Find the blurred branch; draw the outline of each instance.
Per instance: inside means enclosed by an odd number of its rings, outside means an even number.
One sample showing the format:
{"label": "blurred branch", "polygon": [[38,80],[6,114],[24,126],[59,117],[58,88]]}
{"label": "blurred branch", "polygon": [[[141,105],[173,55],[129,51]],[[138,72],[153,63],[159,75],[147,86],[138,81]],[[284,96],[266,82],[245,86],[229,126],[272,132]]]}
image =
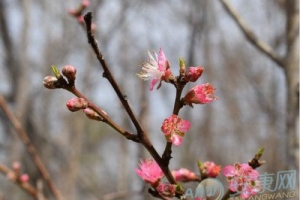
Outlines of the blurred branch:
{"label": "blurred branch", "polygon": [[[19,83],[19,77],[21,73],[18,71],[17,66],[19,66],[19,61],[15,51],[13,42],[10,30],[9,31],[8,23],[6,19],[10,19],[6,16],[6,8],[5,1],[0,1],[0,33],[1,31],[0,37],[2,40],[4,48],[3,54],[5,55],[4,66],[6,67],[11,83],[10,82],[11,87],[11,91],[16,91]],[[16,92],[12,92],[7,95],[8,102],[12,102],[16,100]]]}
{"label": "blurred branch", "polygon": [[49,173],[39,156],[38,157],[37,152],[30,139],[19,121],[12,112],[9,108],[5,100],[1,94],[0,97],[0,106],[7,117],[9,119],[21,140],[24,144],[25,145],[28,152],[31,157],[33,162],[36,166],[52,193],[56,199],[62,199],[62,197],[60,193],[52,181]]}
{"label": "blurred branch", "polygon": [[[9,178],[9,180],[10,180],[16,184],[20,187],[26,192],[32,196],[36,199],[38,199],[38,192],[30,183],[26,182],[23,183],[18,180],[18,177],[16,177],[16,180]],[[3,166],[0,162],[0,172],[4,175],[8,177],[15,174],[15,172],[4,165]]]}
{"label": "blurred branch", "polygon": [[228,13],[234,20],[237,24],[248,40],[258,49],[279,65],[279,66],[283,68],[284,67],[283,60],[274,50],[273,48],[263,41],[259,39],[249,27],[245,21],[238,13],[233,7],[229,1],[227,0],[220,0],[222,4]]}
{"label": "blurred branch", "polygon": [[117,191],[119,192],[115,192],[107,194],[101,197],[101,199],[106,200],[111,200],[125,198],[129,198],[137,195],[141,195],[143,193],[140,191]]}

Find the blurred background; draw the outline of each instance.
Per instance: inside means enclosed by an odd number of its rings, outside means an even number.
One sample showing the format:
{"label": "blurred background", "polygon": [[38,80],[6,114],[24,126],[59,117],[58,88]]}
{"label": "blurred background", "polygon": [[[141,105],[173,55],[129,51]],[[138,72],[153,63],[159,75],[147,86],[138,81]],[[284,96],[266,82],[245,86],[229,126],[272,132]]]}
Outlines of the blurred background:
{"label": "blurred background", "polygon": [[[139,120],[143,125],[158,152],[163,153],[165,139],[160,130],[162,121],[171,115],[176,92],[172,85],[164,83],[159,90],[149,91],[149,81],[143,81],[135,75],[140,71],[139,65],[147,59],[147,51],[157,50],[161,47],[169,60],[173,74],[177,75],[180,56],[186,59],[186,66],[202,66],[206,69],[197,83],[187,85],[183,93],[195,85],[208,82],[217,88],[216,93],[218,100],[208,105],[198,105],[193,108],[185,107],[180,111],[180,117],[190,121],[192,125],[181,146],[174,147],[170,166],[172,170],[184,168],[197,172],[197,160],[212,161],[222,166],[250,160],[259,148],[265,147],[263,158],[267,163],[257,170],[262,173],[275,173],[281,170],[291,169],[299,171],[298,158],[298,90],[299,34],[297,30],[292,39],[289,37],[291,24],[299,22],[291,14],[298,6],[295,0],[251,1],[242,1],[232,0],[231,3],[258,38],[270,45],[276,53],[282,59],[282,63],[275,62],[251,44],[218,0],[139,1],[135,0],[91,0],[90,7],[84,10],[93,12],[93,19],[97,27],[95,34],[102,52],[113,73]],[[62,90],[49,90],[44,88],[42,82],[44,77],[52,74],[50,66],[54,64],[60,69],[67,64],[77,67],[77,88],[106,111],[109,116],[128,130],[135,133],[134,128],[107,80],[102,77],[102,70],[87,41],[86,34],[81,25],[67,13],[67,9],[76,9],[81,2],[80,0],[50,1],[29,0],[25,1],[11,0],[0,0],[0,92],[24,127],[64,198],[77,200],[84,199],[153,199],[146,191],[147,187],[135,173],[140,158],[150,158],[149,154],[138,144],[127,140],[105,124],[88,120],[82,112],[70,113],[64,103],[74,95]],[[0,108],[0,162],[10,168],[15,160],[21,163],[22,170],[30,175],[30,181],[34,186],[41,177],[7,118]],[[0,175],[0,199],[6,200],[33,199],[29,195],[7,179],[5,175]],[[51,200],[51,194],[44,183],[45,193]],[[225,178],[220,175],[222,182],[227,185]]]}

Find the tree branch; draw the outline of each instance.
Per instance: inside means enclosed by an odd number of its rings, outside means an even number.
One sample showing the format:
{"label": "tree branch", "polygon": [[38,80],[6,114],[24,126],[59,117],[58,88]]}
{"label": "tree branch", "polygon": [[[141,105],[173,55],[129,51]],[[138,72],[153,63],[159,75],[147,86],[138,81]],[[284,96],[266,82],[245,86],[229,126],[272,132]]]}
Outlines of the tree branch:
{"label": "tree branch", "polygon": [[102,109],[98,107],[91,101],[86,97],[79,91],[77,90],[75,86],[67,86],[63,89],[65,89],[72,93],[77,97],[85,99],[88,103],[88,107],[90,108],[99,114],[103,119],[102,121],[110,126],[115,130],[128,139],[139,143],[140,141],[138,137],[132,133],[129,132],[124,129],[114,122]]}
{"label": "tree branch", "polygon": [[169,166],[169,162],[161,158],[161,157],[153,146],[148,137],[137,120],[135,115],[134,114],[125,97],[122,93],[119,87],[110,71],[108,66],[104,58],[104,57],[100,51],[96,40],[94,37],[91,27],[92,23],[92,13],[90,12],[84,16],[84,18],[86,25],[86,30],[87,34],[88,42],[91,45],[94,52],[104,71],[103,76],[108,79],[108,80],[112,86],[123,105],[126,111],[134,125],[137,131],[137,135],[140,140],[142,144],[148,151],[157,163],[161,168],[169,182],[172,184],[176,184],[176,182],[170,171]]}
{"label": "tree branch", "polygon": [[60,200],[63,198],[62,197],[59,191],[56,187],[51,179],[50,175],[48,171],[43,163],[41,159],[37,154],[37,152],[28,135],[24,129],[19,121],[9,108],[5,100],[1,94],[0,96],[0,106],[7,117],[9,119],[21,140],[24,144],[33,162],[36,166],[52,193],[56,199]]}
{"label": "tree branch", "polygon": [[[23,183],[19,181],[17,180],[19,179],[14,180],[12,179],[8,179],[10,180],[16,184],[29,194],[36,199],[38,199],[38,192],[31,184],[27,182]],[[6,166],[0,163],[0,172],[4,175],[9,176],[9,174],[15,174],[15,172],[14,171],[10,169]]]}
{"label": "tree branch", "polygon": [[228,0],[220,0],[225,9],[228,13],[234,20],[237,24],[238,26],[244,34],[245,36],[249,41],[251,43],[258,49],[272,60],[278,64],[279,66],[283,68],[284,67],[283,60],[274,50],[273,48],[263,41],[259,39],[249,27],[243,18],[241,18],[241,17]]}
{"label": "tree branch", "polygon": [[137,130],[137,133],[140,134],[143,132],[142,128],[127,101],[125,95],[123,95],[118,85],[113,77],[105,60],[104,57],[100,51],[97,42],[94,37],[91,26],[92,24],[92,13],[90,12],[84,16],[84,18],[86,25],[88,42],[92,47],[97,57],[97,58],[101,65],[104,71],[103,73],[103,77],[107,78],[110,83],[115,91],[120,100],[129,116]]}

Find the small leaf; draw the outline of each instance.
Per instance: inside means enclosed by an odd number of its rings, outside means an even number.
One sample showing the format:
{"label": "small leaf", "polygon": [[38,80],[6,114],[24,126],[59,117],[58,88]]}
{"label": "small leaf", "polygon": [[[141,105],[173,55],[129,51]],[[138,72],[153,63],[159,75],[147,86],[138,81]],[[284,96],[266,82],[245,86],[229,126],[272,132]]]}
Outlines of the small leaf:
{"label": "small leaf", "polygon": [[184,75],[185,71],[185,61],[181,56],[179,59],[180,73],[182,75]]}
{"label": "small leaf", "polygon": [[260,158],[261,157],[264,151],[264,147],[262,148],[261,148],[257,151],[256,156],[257,154]]}
{"label": "small leaf", "polygon": [[57,79],[61,78],[61,76],[60,72],[56,66],[54,65],[51,66],[53,73]]}
{"label": "small leaf", "polygon": [[179,63],[180,67],[185,67],[185,61],[181,56],[179,59]]}

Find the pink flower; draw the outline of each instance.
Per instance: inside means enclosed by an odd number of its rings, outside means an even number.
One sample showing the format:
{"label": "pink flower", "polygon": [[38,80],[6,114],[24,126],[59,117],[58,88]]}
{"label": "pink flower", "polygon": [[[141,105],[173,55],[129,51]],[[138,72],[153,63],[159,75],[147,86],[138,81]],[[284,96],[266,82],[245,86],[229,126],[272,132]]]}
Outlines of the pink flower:
{"label": "pink flower", "polygon": [[184,99],[184,102],[189,105],[192,106],[193,102],[195,104],[204,104],[212,102],[213,100],[217,100],[218,99],[214,96],[213,96],[215,89],[216,88],[213,88],[211,84],[207,83],[205,84],[201,84],[194,87],[190,90],[188,92],[183,99]]}
{"label": "pink flower", "polygon": [[81,109],[84,109],[88,107],[88,102],[82,98],[73,98],[69,100],[68,100],[66,104],[67,108],[71,111],[73,112],[77,111]]}
{"label": "pink flower", "polygon": [[175,195],[176,189],[176,185],[175,185],[168,183],[159,183],[158,187],[156,189],[161,196],[166,197],[174,197]]}
{"label": "pink flower", "polygon": [[198,80],[198,79],[202,74],[204,70],[204,68],[202,67],[189,67],[185,74],[184,79],[189,82],[194,82]]}
{"label": "pink flower", "polygon": [[172,171],[172,174],[175,180],[178,181],[182,182],[195,181],[199,181],[199,176],[193,172],[188,170],[189,169],[182,168],[181,169]]}
{"label": "pink flower", "polygon": [[141,160],[140,163],[140,169],[136,168],[136,173],[146,182],[150,184],[155,188],[158,184],[160,180],[164,175],[161,169],[157,163],[151,159],[147,159],[149,160]]}
{"label": "pink flower", "polygon": [[226,176],[229,183],[229,189],[234,192],[241,193],[241,197],[243,198],[247,198],[258,193],[261,189],[259,180],[259,173],[246,163],[241,164],[237,163],[233,166],[228,166],[224,167],[223,172],[224,175]]}
{"label": "pink flower", "polygon": [[209,161],[207,161],[203,163],[200,163],[199,169],[200,167],[201,174],[207,177],[211,177],[214,178],[219,175],[219,174],[221,170],[221,166],[217,165],[213,162]]}
{"label": "pink flower", "polygon": [[183,120],[176,115],[172,114],[169,118],[164,120],[161,127],[162,132],[164,133],[166,138],[168,142],[172,142],[175,145],[180,145],[182,142],[183,138],[190,127],[190,122],[186,120]]}
{"label": "pink flower", "polygon": [[161,81],[169,82],[169,80],[174,77],[173,76],[170,70],[170,66],[168,61],[164,53],[160,47],[159,54],[158,56],[155,51],[154,53],[154,57],[152,56],[150,52],[148,52],[149,60],[141,65],[142,70],[144,70],[144,71],[137,74],[141,79],[146,80],[152,78],[151,82],[150,83],[150,90],[152,91],[154,86],[159,82],[157,89],[161,86]]}

